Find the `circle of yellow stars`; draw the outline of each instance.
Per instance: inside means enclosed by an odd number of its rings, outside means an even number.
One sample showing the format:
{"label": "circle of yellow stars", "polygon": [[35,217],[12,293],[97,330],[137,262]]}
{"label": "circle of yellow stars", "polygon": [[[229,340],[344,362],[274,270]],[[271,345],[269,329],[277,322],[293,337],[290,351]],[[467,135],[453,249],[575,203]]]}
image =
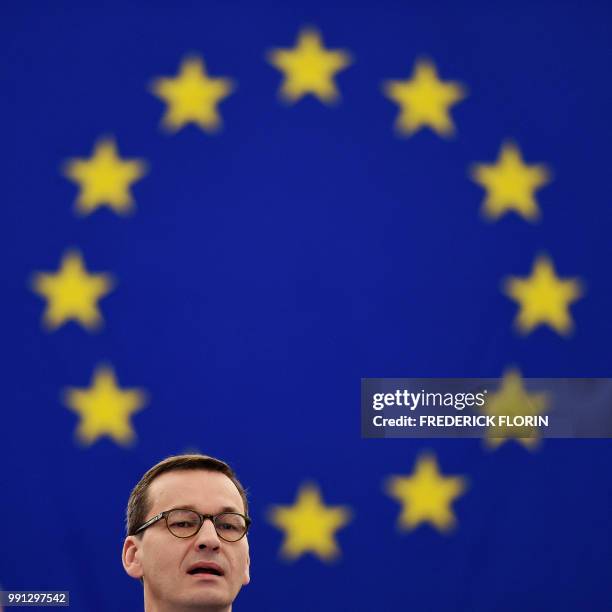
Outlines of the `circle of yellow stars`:
{"label": "circle of yellow stars", "polygon": [[[113,291],[117,283],[110,273],[90,273],[80,252],[72,248],[63,255],[56,273],[38,272],[31,276],[31,290],[47,301],[42,320],[44,329],[54,331],[72,321],[91,332],[101,328],[104,320],[97,303]],[[106,206],[119,216],[135,212],[132,186],[149,172],[146,160],[122,158],[113,136],[104,136],[95,143],[91,157],[68,159],[61,168],[64,176],[79,186],[74,210],[85,217]],[[160,125],[167,133],[175,133],[192,123],[207,133],[219,132],[223,125],[218,106],[238,88],[233,78],[211,76],[202,57],[190,56],[181,61],[177,75],[154,78],[149,91],[167,106]],[[394,128],[400,136],[411,137],[426,127],[442,138],[454,136],[457,131],[449,110],[468,96],[467,88],[459,82],[441,80],[434,62],[423,57],[414,63],[412,75],[405,80],[384,80],[381,87],[383,95],[399,108]],[[535,194],[552,180],[552,173],[545,164],[527,164],[517,143],[510,141],[502,143],[496,163],[474,162],[469,169],[469,177],[486,192],[480,214],[491,223],[513,212],[529,223],[539,222],[542,216]],[[265,55],[268,63],[284,75],[278,94],[286,104],[295,104],[308,95],[327,105],[340,103],[341,95],[334,79],[355,62],[351,53],[342,49],[327,49],[317,28],[309,27],[300,30],[294,48],[274,48]],[[97,365],[89,388],[67,388],[63,395],[64,404],[81,418],[74,435],[86,447],[105,435],[124,447],[133,443],[136,437],[129,418],[145,406],[148,397],[143,389],[122,389],[111,365]],[[325,562],[341,556],[335,533],[349,524],[354,513],[347,506],[327,506],[317,483],[301,484],[293,505],[271,507],[267,515],[270,523],[285,533],[280,556],[292,561],[309,552]],[[457,523],[451,504],[468,489],[465,477],[443,475],[433,453],[419,455],[412,475],[388,477],[384,485],[385,492],[402,506],[396,524],[403,532],[427,523],[444,534],[450,532]],[[579,279],[558,278],[552,259],[546,254],[537,255],[530,276],[506,278],[501,291],[520,306],[514,325],[523,336],[540,326],[546,326],[566,338],[575,329],[569,308],[585,292]],[[485,407],[487,414],[540,414],[549,408],[546,395],[527,393],[517,368],[505,371],[499,391],[491,396]],[[538,444],[536,431],[517,431],[495,431],[485,442],[494,448],[512,436],[529,448]]]}

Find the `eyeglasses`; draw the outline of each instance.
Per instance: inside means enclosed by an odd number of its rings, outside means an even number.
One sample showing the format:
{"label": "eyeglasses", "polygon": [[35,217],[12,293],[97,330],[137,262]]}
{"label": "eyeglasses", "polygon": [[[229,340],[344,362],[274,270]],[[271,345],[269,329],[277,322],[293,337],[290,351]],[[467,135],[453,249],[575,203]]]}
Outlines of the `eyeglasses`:
{"label": "eyeglasses", "polygon": [[206,519],[210,519],[213,523],[217,535],[222,539],[229,542],[236,542],[245,536],[251,523],[251,519],[239,513],[233,512],[224,512],[216,515],[202,514],[190,509],[173,509],[157,514],[135,530],[134,535],[138,534],[164,517],[168,531],[177,538],[189,538],[198,533]]}

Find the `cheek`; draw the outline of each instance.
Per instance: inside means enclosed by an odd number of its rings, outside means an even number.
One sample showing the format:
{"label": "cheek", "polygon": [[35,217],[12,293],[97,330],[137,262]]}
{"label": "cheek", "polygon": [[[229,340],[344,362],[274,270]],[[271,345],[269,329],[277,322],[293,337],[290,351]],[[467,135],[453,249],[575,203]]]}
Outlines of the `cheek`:
{"label": "cheek", "polygon": [[142,561],[145,577],[155,578],[155,582],[159,584],[166,582],[169,580],[175,580],[181,566],[181,561],[184,555],[180,546],[173,546],[166,543],[152,541],[143,551]]}

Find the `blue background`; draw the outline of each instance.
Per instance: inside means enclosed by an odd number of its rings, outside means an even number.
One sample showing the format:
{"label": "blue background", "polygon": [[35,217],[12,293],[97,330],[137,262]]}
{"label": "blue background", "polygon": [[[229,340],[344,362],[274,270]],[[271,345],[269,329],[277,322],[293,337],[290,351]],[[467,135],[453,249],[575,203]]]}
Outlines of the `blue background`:
{"label": "blue background", "polygon": [[[2,209],[0,249],[3,264],[0,555],[0,583],[4,588],[70,590],[73,610],[140,610],[142,587],[124,574],[120,561],[124,511],[130,489],[148,467],[165,456],[194,449],[228,460],[250,491],[254,526],[251,533],[252,582],[240,595],[235,609],[269,611],[472,610],[612,610],[611,451],[609,441],[546,441],[534,454],[511,442],[490,453],[476,440],[361,440],[359,428],[360,377],[497,376],[514,364],[527,376],[609,376],[612,309],[610,179],[612,9],[605,2],[440,2],[302,3],[190,2],[4,3],[0,23]],[[90,271],[109,271],[119,280],[115,291],[100,302],[105,327],[93,335],[72,322],[49,334],[41,325],[44,303],[27,285],[34,271],[55,270],[68,247],[80,248]],[[106,437],[83,449],[73,439],[78,419],[60,400],[64,387],[88,387],[95,365],[111,362],[122,387],[145,387],[150,403],[132,419],[138,442],[127,450]],[[175,75],[181,59],[191,52],[203,55],[210,75],[232,77],[239,87],[220,107],[225,129],[214,137],[191,125],[171,137],[158,129],[165,106],[147,90],[154,77]],[[83,219],[73,214],[77,189],[59,170],[67,158],[89,156],[96,139],[114,134],[122,157],[147,159],[151,172],[132,187],[138,210],[126,219],[104,208]],[[319,483],[326,504],[351,506],[355,519],[337,534],[343,557],[328,565],[309,554],[289,564],[278,557],[283,534],[265,520],[270,505],[293,503],[298,486],[308,479]],[[581,277],[587,292],[571,309],[577,330],[568,340],[543,327],[523,338],[511,326],[518,306],[502,294],[499,283],[508,275],[526,276],[539,252],[550,254],[561,277]],[[382,483],[390,474],[409,474],[423,450],[435,451],[443,473],[466,476],[470,488],[453,504],[458,527],[448,536],[425,525],[406,535],[394,529],[400,506],[383,492]],[[543,222],[531,225],[513,214],[489,224],[478,213],[485,192],[467,177],[472,162],[493,162],[505,138],[517,141],[528,163],[547,163],[555,179],[537,194]],[[290,107],[277,99],[282,75],[264,60],[270,48],[293,47],[300,27],[310,24],[320,28],[326,47],[349,49],[356,62],[336,77],[343,101],[330,109],[311,96]],[[407,79],[419,57],[431,57],[442,79],[462,82],[470,95],[451,110],[458,136],[448,141],[425,129],[406,139],[392,131],[398,108],[380,93],[383,79]]]}

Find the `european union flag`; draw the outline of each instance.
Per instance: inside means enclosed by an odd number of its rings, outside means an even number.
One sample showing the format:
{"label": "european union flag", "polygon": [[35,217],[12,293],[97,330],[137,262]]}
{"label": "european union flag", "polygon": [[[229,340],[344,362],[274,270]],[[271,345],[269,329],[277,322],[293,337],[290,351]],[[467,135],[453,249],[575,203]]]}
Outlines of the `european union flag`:
{"label": "european union flag", "polygon": [[229,462],[249,491],[251,584],[243,589],[234,609],[270,612],[605,610],[612,609],[611,445],[602,440],[372,440],[360,437],[360,379],[370,377],[501,377],[503,390],[520,393],[524,377],[610,377],[612,223],[610,183],[612,7],[604,2],[365,2],[110,2],[4,2],[1,24],[4,135],[2,139],[3,385],[0,587],[8,591],[69,591],[73,610],[142,610],[142,585],[126,576],[120,560],[128,493],[147,469],[165,456],[197,451]]}

